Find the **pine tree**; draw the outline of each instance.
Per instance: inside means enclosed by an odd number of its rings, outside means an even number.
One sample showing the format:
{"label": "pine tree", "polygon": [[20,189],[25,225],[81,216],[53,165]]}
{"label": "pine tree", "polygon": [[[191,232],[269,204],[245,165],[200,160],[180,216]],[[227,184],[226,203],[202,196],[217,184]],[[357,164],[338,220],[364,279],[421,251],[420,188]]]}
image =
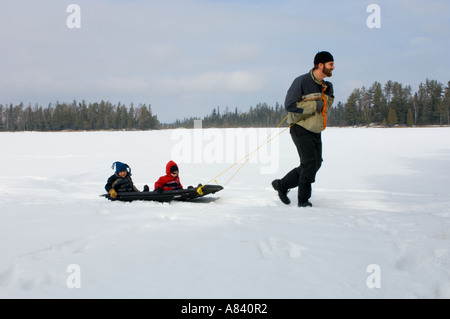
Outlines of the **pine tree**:
{"label": "pine tree", "polygon": [[335,107],[334,105],[330,111],[330,116],[328,120],[328,125],[331,126],[345,126],[345,109],[344,104],[339,101]]}
{"label": "pine tree", "polygon": [[384,92],[387,100],[387,104],[389,104],[391,101],[392,91],[393,87],[393,83],[390,79],[385,85],[384,88]]}
{"label": "pine tree", "polygon": [[390,108],[388,112],[388,117],[387,122],[388,126],[393,126],[398,123],[398,121],[396,113],[394,109],[392,108]]}
{"label": "pine tree", "polygon": [[132,102],[128,113],[127,124],[126,128],[129,129],[134,129],[136,128],[135,111],[134,105]]}
{"label": "pine tree", "polygon": [[358,123],[357,121],[359,117],[358,114],[358,102],[360,95],[360,91],[359,89],[355,89],[349,96],[345,105],[345,124],[348,125],[357,125]]}
{"label": "pine tree", "polygon": [[4,131],[5,129],[5,124],[4,126],[5,119],[5,115],[4,106],[0,104],[0,131]]}
{"label": "pine tree", "polygon": [[398,120],[399,124],[406,124],[408,110],[410,101],[411,91],[411,87],[409,86],[403,87],[399,82],[393,82],[392,87],[392,99],[390,104],[389,102],[389,107],[394,109],[396,113]]}
{"label": "pine tree", "polygon": [[39,131],[45,131],[45,125],[44,112],[42,107],[38,107],[37,105],[35,106],[34,115],[35,113],[34,118],[35,118],[34,123],[34,130]]}
{"label": "pine tree", "polygon": [[116,128],[120,130],[125,129],[126,129],[127,125],[128,113],[127,109],[125,105],[121,105],[121,103],[119,103],[116,109]]}
{"label": "pine tree", "polygon": [[372,121],[373,116],[372,107],[372,96],[371,92],[364,87],[360,90],[359,107],[359,112],[361,116],[361,124],[369,125]]}
{"label": "pine tree", "polygon": [[441,125],[450,125],[450,81],[449,81],[445,90],[444,96],[439,106],[440,122]]}
{"label": "pine tree", "polygon": [[419,107],[421,111],[420,113],[419,120],[420,124],[440,124],[440,119],[439,106],[442,101],[442,96],[443,88],[442,84],[434,80],[426,79],[425,84],[422,83],[419,85],[418,98]]}
{"label": "pine tree", "polygon": [[147,107],[145,104],[137,108],[136,112],[137,116],[137,121],[136,128],[143,130],[152,129],[152,116],[151,112]]}
{"label": "pine tree", "polygon": [[78,104],[77,112],[78,114],[77,118],[76,127],[81,130],[88,130],[89,128],[89,119],[88,108],[85,100],[82,101],[82,102]]}
{"label": "pine tree", "polygon": [[29,104],[24,113],[24,130],[29,131],[31,131],[35,129],[34,126],[34,114],[35,114],[32,109],[31,104]]}
{"label": "pine tree", "polygon": [[417,91],[414,95],[413,99],[412,97],[412,102],[414,113],[414,123],[416,126],[418,122],[419,108],[419,103]]}
{"label": "pine tree", "polygon": [[372,86],[370,91],[372,92],[373,114],[373,119],[372,117],[373,122],[377,123],[381,123],[383,120],[383,118],[387,117],[387,102],[385,96],[384,96],[381,84],[379,82],[375,82]]}
{"label": "pine tree", "polygon": [[413,126],[414,124],[413,113],[411,108],[408,109],[407,118],[407,123],[405,123],[409,126]]}

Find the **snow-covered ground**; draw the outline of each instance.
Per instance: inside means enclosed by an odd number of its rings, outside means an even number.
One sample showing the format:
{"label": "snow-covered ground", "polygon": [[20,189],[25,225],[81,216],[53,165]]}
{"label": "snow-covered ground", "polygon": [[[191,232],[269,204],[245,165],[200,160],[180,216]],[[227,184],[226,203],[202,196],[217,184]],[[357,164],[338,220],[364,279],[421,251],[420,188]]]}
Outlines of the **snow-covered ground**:
{"label": "snow-covered ground", "polygon": [[[186,129],[137,132],[104,132],[0,133],[1,151],[0,158],[0,298],[249,298],[450,298],[450,128],[328,128],[323,134],[324,162],[313,187],[312,208],[297,208],[295,190],[290,191],[291,205],[282,205],[270,183],[298,165],[298,157],[288,131],[276,130],[275,138],[268,144],[262,143],[274,129]],[[114,161],[122,161],[131,165],[134,183],[141,190],[146,183],[152,189],[155,181],[162,175],[169,159],[179,164],[181,181],[185,187],[205,183],[226,185],[223,191],[192,202],[112,202],[100,197]],[[230,181],[240,164],[214,178],[260,144],[264,145]]]}

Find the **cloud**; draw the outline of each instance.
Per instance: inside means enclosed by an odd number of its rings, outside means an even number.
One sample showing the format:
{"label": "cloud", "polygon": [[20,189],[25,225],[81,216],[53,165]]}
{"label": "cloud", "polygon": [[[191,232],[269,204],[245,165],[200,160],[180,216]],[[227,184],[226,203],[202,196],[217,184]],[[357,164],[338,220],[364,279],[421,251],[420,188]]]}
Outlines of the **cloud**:
{"label": "cloud", "polygon": [[231,73],[227,75],[226,80],[228,86],[232,91],[245,92],[255,92],[260,90],[264,87],[265,80],[264,78],[256,75],[249,72],[243,71],[237,71]]}
{"label": "cloud", "polygon": [[259,57],[260,57],[260,50],[257,45],[249,43],[234,43],[229,45],[223,50],[221,54],[222,58],[226,61],[235,62],[246,62],[253,61]]}
{"label": "cloud", "polygon": [[255,92],[262,89],[266,81],[264,77],[247,71],[234,71],[232,72],[209,72],[191,76],[186,76],[179,78],[166,78],[155,82],[154,84],[157,88],[156,92],[165,92],[166,94],[181,93],[193,93],[218,91],[225,92]]}
{"label": "cloud", "polygon": [[142,93],[148,88],[148,84],[142,79],[134,77],[111,77],[104,79],[98,84],[98,88],[106,92],[111,92],[131,94]]}
{"label": "cloud", "polygon": [[416,45],[420,46],[427,45],[429,42],[429,38],[427,37],[421,36],[417,36],[410,40],[409,43],[412,45]]}
{"label": "cloud", "polygon": [[158,63],[162,62],[166,62],[174,59],[179,57],[179,49],[173,44],[162,43],[158,43],[148,47],[146,50],[147,58]]}
{"label": "cloud", "polygon": [[[345,101],[353,89],[378,81],[383,83],[388,79],[412,85],[430,77],[446,84],[449,72],[439,64],[430,62],[447,49],[449,41],[448,1],[432,0],[423,4],[418,0],[394,2],[380,1],[382,25],[380,29],[368,29],[366,23],[368,2],[356,4],[350,0],[322,2],[327,9],[310,15],[317,7],[315,3],[298,0],[267,1],[181,0],[162,1],[152,0],[80,0],[75,2],[81,6],[81,29],[69,29],[66,25],[66,7],[70,4],[55,0],[25,1],[3,0],[0,13],[0,67],[3,76],[0,80],[0,103],[30,102],[45,105],[56,100],[107,100],[140,103],[151,103],[158,111],[158,118],[173,120],[174,113],[183,117],[199,112],[208,114],[212,107],[227,106],[243,109],[261,102],[273,103],[283,101],[287,89],[295,77],[308,71],[315,53],[320,50],[329,50],[336,58],[336,69],[332,79],[338,99]],[[324,23],[315,23],[318,16]]]}

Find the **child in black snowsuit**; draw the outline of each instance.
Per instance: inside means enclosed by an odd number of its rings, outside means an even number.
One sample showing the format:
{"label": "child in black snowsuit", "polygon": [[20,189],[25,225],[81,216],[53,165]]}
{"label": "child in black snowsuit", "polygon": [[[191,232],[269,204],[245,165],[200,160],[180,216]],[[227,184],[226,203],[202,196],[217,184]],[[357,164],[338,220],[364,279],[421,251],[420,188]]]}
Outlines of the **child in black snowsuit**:
{"label": "child in black snowsuit", "polygon": [[[115,166],[115,174],[109,177],[105,186],[105,190],[109,193],[112,198],[117,198],[117,193],[122,192],[131,192],[135,191],[140,192],[135,186],[131,178],[131,169],[127,164],[119,162],[114,162],[112,166],[113,170]],[[144,186],[144,191],[148,191],[148,185]]]}

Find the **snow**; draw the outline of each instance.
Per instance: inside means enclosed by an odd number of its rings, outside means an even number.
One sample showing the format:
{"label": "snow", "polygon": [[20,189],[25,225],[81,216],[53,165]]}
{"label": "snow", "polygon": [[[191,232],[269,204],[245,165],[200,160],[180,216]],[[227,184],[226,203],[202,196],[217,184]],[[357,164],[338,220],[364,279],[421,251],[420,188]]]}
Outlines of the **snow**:
{"label": "snow", "polygon": [[[288,132],[281,129],[187,129],[127,132],[39,132],[0,133],[2,152],[0,156],[0,298],[129,298],[176,299],[231,298],[235,299],[360,298],[450,298],[450,133],[449,127],[427,128],[328,128],[323,134],[323,165],[313,186],[312,208],[297,208],[295,189],[290,191],[291,205],[282,205],[270,183],[298,165],[298,157]],[[192,202],[112,202],[100,197],[114,161],[122,161],[131,165],[134,183],[141,190],[146,183],[152,189],[155,181],[162,175],[169,159],[179,164],[181,181],[185,187],[205,183],[226,185],[224,190]],[[261,149],[233,176],[240,164],[226,171],[232,164],[261,144]],[[265,138],[275,131],[270,143],[264,144]]]}

